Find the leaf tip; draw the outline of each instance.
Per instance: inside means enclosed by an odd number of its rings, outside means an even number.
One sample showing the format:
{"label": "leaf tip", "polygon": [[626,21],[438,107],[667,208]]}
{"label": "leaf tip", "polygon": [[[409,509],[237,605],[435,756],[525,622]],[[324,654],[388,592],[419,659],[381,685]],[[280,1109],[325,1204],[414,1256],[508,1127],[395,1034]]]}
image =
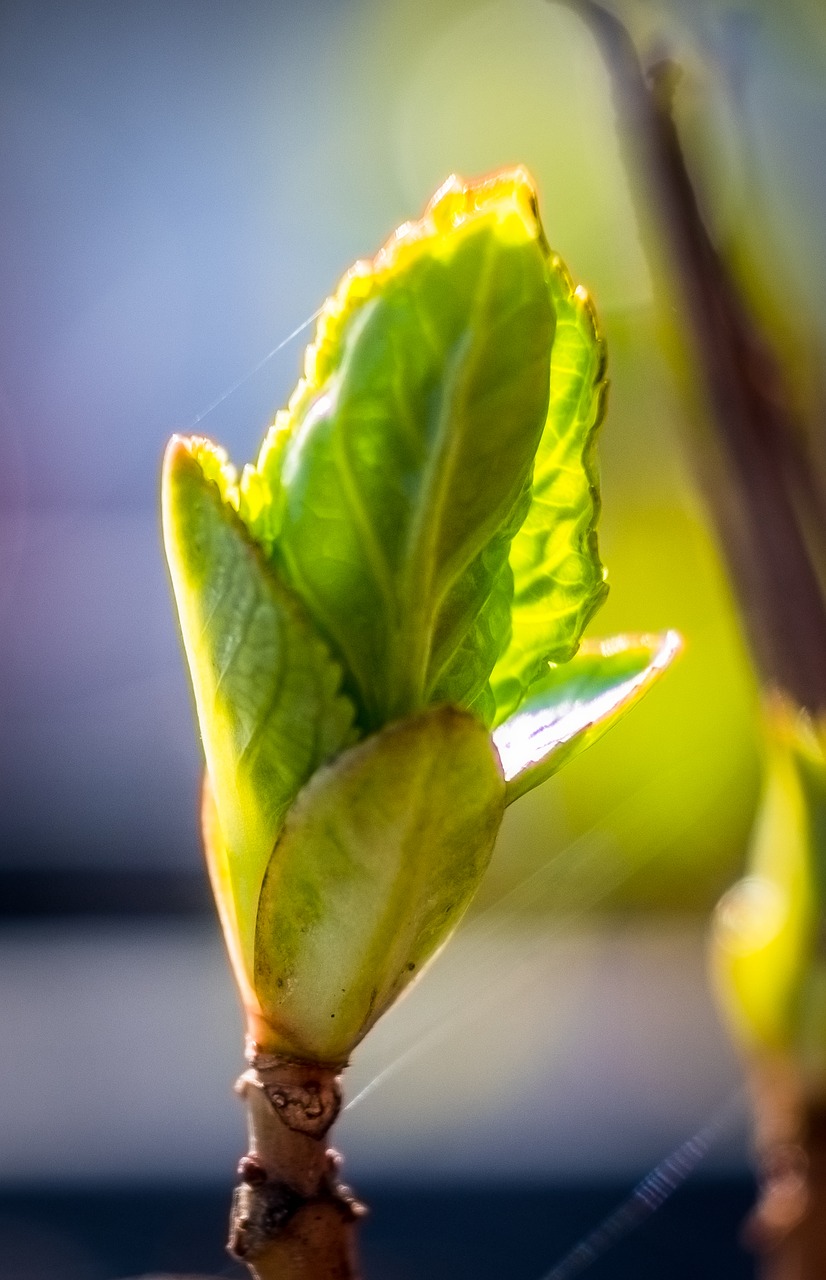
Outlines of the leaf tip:
{"label": "leaf tip", "polygon": [[162,464],[161,487],[161,508],[164,540],[168,556],[176,541],[176,528],[181,498],[181,490],[199,469],[193,456],[191,438],[175,434],[170,439],[165,450]]}
{"label": "leaf tip", "polygon": [[174,434],[167,443],[162,466],[162,501],[165,519],[169,517],[171,510],[183,495],[181,491],[192,485],[214,484],[221,499],[237,509],[238,476],[225,450],[206,437]]}
{"label": "leaf tip", "polygon": [[192,446],[192,438],[174,434],[169,440],[165,448],[162,465],[162,491],[167,493],[178,477],[190,467],[193,461]]}
{"label": "leaf tip", "polygon": [[417,238],[422,234],[442,233],[453,230],[477,218],[494,216],[500,224],[506,224],[516,216],[515,230],[533,240],[542,236],[536,185],[528,170],[520,165],[484,175],[478,179],[465,180],[455,173],[450,176],[429,202],[419,223],[410,223],[399,229],[389,246],[391,250],[396,241]]}
{"label": "leaf tip", "polygon": [[685,651],[685,641],[681,634],[674,629],[669,629],[665,632],[653,635],[654,636],[641,636],[641,644],[650,643],[654,655],[652,665],[654,672],[654,678],[665,671],[667,667]]}

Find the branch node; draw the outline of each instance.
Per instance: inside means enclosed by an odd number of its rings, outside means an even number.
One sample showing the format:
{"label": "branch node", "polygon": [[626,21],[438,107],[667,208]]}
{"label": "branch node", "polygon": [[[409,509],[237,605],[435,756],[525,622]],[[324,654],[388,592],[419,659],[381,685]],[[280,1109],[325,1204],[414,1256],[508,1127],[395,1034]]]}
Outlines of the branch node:
{"label": "branch node", "polygon": [[259,1053],[255,1045],[248,1046],[248,1068],[236,1083],[236,1091],[246,1101],[250,1148],[238,1165],[239,1182],[233,1195],[228,1252],[251,1267],[253,1275],[267,1280],[271,1274],[315,1277],[319,1259],[328,1255],[339,1259],[330,1276],[352,1277],[350,1228],[366,1211],[350,1189],[337,1180],[342,1157],[324,1141],[341,1108],[340,1067]]}

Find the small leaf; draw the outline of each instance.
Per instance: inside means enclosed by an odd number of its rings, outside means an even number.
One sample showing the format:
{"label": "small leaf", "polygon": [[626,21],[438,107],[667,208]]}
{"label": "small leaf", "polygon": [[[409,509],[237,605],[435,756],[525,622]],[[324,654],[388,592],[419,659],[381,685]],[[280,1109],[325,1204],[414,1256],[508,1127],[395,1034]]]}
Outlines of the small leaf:
{"label": "small leaf", "polygon": [[473,715],[443,706],[393,724],[344,753],[307,783],[290,811],[266,872],[259,909],[255,953],[255,987],[268,1026],[255,1037],[269,1050],[327,1062],[341,1062],[444,941],[459,921],[488,863],[504,808],[504,784],[489,734]]}
{"label": "small leaf", "polygon": [[166,455],[163,485],[164,538],[218,819],[226,848],[227,883],[231,885],[237,921],[251,972],[254,923],[261,881],[285,811],[312,772],[341,749],[351,733],[352,707],[339,692],[342,673],[305,619],[300,606],[276,578],[224,496],[234,480],[223,455],[203,441],[173,438]]}
{"label": "small leaf", "polygon": [[491,682],[497,702],[497,724],[514,710],[546,662],[565,663],[575,654],[583,629],[605,598],[608,589],[598,551],[596,529],[600,503],[595,456],[596,433],[603,411],[605,392],[605,353],[589,298],[583,287],[574,287],[563,262],[555,256],[548,272],[557,322],[550,371],[550,398],[547,419],[536,457],[531,506],[511,545],[510,560],[514,578],[511,642],[494,667]]}
{"label": "small leaf", "polygon": [[679,652],[681,641],[674,631],[652,637],[619,637],[603,642],[585,642],[576,657],[563,666],[555,666],[533,684],[518,711],[494,731],[493,740],[499,753],[507,784],[507,804],[548,778],[575,755],[593,743],[646,692]]}
{"label": "small leaf", "polygon": [[711,949],[712,971],[723,1007],[737,1038],[751,1050],[789,1053],[803,1074],[820,1081],[826,1068],[826,962],[823,955],[822,924],[826,902],[826,757],[822,730],[779,695],[768,702],[765,715],[766,749],[765,781],[748,857],[748,874],[725,894],[717,909]]}
{"label": "small leaf", "polygon": [[528,176],[519,170],[478,184],[447,183],[418,223],[404,227],[374,261],[352,271],[322,317],[304,381],[265,447],[257,472],[265,478],[279,519],[255,522],[290,583],[349,671],[366,725],[375,727],[445,696],[470,703],[483,696],[490,671],[506,638],[511,576],[506,563],[509,541],[526,511],[526,490],[547,411],[554,316],[548,285],[548,257]]}

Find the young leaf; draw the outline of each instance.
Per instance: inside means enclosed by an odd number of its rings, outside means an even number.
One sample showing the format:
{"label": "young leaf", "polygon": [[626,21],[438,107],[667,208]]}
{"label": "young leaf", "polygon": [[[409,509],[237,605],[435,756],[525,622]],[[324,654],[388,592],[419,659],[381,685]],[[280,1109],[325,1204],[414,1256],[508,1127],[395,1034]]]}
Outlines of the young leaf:
{"label": "young leaf", "polygon": [[502,722],[518,705],[546,662],[565,663],[575,654],[583,629],[606,596],[605,571],[599,558],[596,533],[600,504],[595,458],[595,440],[605,397],[605,351],[586,290],[574,286],[562,261],[555,256],[548,276],[557,320],[550,374],[550,398],[547,419],[536,456],[530,509],[512,543],[509,556],[514,578],[511,641],[495,666],[491,681],[497,704],[496,723]]}
{"label": "young leaf", "polygon": [[511,584],[504,551],[524,512],[525,494],[547,409],[554,313],[548,287],[548,261],[529,178],[521,170],[466,187],[453,180],[438,194],[420,223],[402,228],[374,262],[350,273],[321,323],[315,347],[310,349],[307,376],[258,465],[271,496],[265,536],[311,615],[346,664],[368,725],[375,727],[442,697],[479,698],[508,631],[503,619]]}
{"label": "young leaf", "polygon": [[227,873],[247,960],[251,967],[255,915],[262,877],[285,811],[312,772],[341,749],[351,732],[352,706],[340,693],[341,671],[304,618],[301,607],[279,583],[224,496],[233,479],[222,455],[204,441],[173,438],[166,455],[163,483],[164,538],[218,819],[226,847]]}
{"label": "young leaf", "polygon": [[486,725],[492,724],[496,710],[496,703],[488,679],[495,656],[503,651],[510,639],[513,576],[509,561],[509,553],[512,537],[524,518],[529,499],[529,487],[526,486],[523,499],[514,509],[511,520],[499,531],[458,582],[443,607],[434,639],[432,660],[433,680],[431,698],[432,702],[446,702],[473,709]]}
{"label": "young leaf", "polygon": [[473,715],[441,706],[396,723],[344,753],[307,783],[290,811],[266,872],[259,909],[255,951],[255,987],[267,1025],[255,1030],[256,1039],[269,1050],[323,1062],[343,1062],[355,1045],[449,935],[461,917],[487,865],[504,809],[504,784],[489,734]]}
{"label": "young leaf", "polygon": [[493,740],[499,753],[506,780],[508,804],[549,777],[575,755],[594,742],[647,691],[679,652],[681,642],[675,631],[656,637],[619,637],[603,642],[585,642],[578,655],[564,666],[553,666],[533,684],[518,711],[494,731]]}
{"label": "young leaf", "polygon": [[751,1050],[791,1053],[801,1070],[820,1080],[826,1067],[826,1021],[823,1016],[826,975],[822,942],[823,905],[826,900],[826,757],[822,730],[780,696],[766,705],[766,778],[749,854],[748,875],[725,894],[717,909],[711,951],[712,969],[721,1002],[739,1039]]}

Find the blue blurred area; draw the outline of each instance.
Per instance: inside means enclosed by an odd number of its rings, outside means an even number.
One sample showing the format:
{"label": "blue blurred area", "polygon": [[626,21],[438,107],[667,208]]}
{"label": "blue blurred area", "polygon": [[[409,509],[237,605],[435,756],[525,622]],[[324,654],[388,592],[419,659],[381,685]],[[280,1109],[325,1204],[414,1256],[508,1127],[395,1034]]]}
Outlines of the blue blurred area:
{"label": "blue blurred area", "polygon": [[[318,201],[318,177],[301,188],[302,157],[317,123],[310,103],[324,88],[324,50],[342,6],[327,4],[140,4],[114,10],[104,3],[4,5],[0,46],[0,495],[0,864],[175,864],[200,869],[195,819],[198,751],[160,549],[156,510],[159,458],[170,431],[187,428],[199,413],[312,311],[351,255],[332,196]],[[297,375],[301,346],[293,343],[204,423],[243,456],[249,454]]]}
{"label": "blue blurred area", "polygon": [[[313,0],[299,7],[274,3],[146,3],[115,9],[97,0],[72,6],[36,2],[4,5],[0,62],[4,233],[1,251],[4,429],[27,506],[153,513],[160,453],[171,428],[185,428],[201,409],[316,307],[348,257],[333,193],[319,202],[320,175],[302,184],[302,161],[319,126],[311,103],[324,92],[325,48],[346,6]],[[230,416],[212,423],[233,449],[249,452],[297,371],[297,352],[232,403]]]}

